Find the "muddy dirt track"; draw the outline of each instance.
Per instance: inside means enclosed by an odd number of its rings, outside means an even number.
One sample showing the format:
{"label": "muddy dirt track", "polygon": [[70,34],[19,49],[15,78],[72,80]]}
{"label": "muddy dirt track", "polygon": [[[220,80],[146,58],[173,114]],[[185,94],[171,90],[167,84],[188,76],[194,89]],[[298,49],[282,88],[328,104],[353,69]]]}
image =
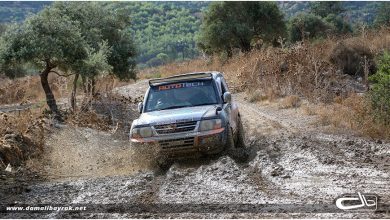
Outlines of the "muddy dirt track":
{"label": "muddy dirt track", "polygon": [[[390,144],[379,140],[369,140],[361,138],[348,131],[330,129],[317,123],[315,115],[306,115],[301,108],[279,109],[277,103],[248,103],[244,93],[239,93],[232,97],[238,102],[246,131],[247,150],[250,155],[249,160],[240,164],[224,154],[218,157],[196,159],[176,162],[165,172],[159,171],[151,158],[153,153],[148,149],[132,149],[126,136],[84,128],[61,126],[54,128],[46,144],[46,154],[44,160],[38,161],[41,175],[46,177],[44,181],[30,183],[17,192],[2,196],[2,202],[16,204],[80,205],[84,204],[88,207],[86,212],[22,212],[0,213],[3,218],[16,218],[39,217],[43,218],[98,217],[121,218],[160,218],[242,218],[277,217],[281,218],[294,217],[335,218],[390,218],[389,210],[390,198]],[[378,210],[343,211],[336,208],[334,204],[335,199],[345,193],[358,193],[379,195],[380,206]],[[117,92],[126,96],[139,96],[144,94],[145,81],[134,85],[118,88]]]}

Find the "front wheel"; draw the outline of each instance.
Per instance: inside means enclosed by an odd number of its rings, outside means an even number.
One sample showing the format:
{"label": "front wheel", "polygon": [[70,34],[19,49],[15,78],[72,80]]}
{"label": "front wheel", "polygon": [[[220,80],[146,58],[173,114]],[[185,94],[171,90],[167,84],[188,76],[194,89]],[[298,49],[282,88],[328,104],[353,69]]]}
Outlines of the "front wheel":
{"label": "front wheel", "polygon": [[242,122],[240,117],[238,117],[237,126],[237,130],[235,147],[238,148],[245,148],[245,134]]}
{"label": "front wheel", "polygon": [[246,162],[249,156],[249,155],[246,150],[246,148],[238,148],[235,146],[235,142],[233,137],[233,133],[231,128],[229,128],[227,135],[227,140],[225,149],[228,156],[238,163],[241,163]]}
{"label": "front wheel", "polygon": [[165,156],[159,156],[157,159],[157,165],[161,171],[166,171],[170,168],[173,163],[173,161]]}

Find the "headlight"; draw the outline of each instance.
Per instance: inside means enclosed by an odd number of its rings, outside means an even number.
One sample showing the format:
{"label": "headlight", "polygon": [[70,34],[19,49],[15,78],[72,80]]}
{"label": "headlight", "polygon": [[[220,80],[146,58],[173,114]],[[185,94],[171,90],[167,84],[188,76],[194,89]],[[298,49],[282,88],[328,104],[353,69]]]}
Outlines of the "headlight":
{"label": "headlight", "polygon": [[222,120],[220,119],[214,119],[210,120],[204,120],[200,122],[199,131],[206,131],[211,130],[218,129],[222,127]]}
{"label": "headlight", "polygon": [[134,128],[132,131],[132,137],[135,138],[147,138],[152,136],[153,135],[153,131],[151,127],[143,127],[139,128]]}

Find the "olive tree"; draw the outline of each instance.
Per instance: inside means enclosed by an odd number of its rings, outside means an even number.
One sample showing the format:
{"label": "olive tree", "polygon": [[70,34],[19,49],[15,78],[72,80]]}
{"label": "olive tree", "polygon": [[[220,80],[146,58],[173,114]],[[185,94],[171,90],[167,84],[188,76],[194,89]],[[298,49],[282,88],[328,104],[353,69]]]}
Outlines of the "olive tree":
{"label": "olive tree", "polygon": [[260,38],[266,42],[272,42],[281,36],[284,36],[286,27],[283,19],[283,15],[276,4],[272,2],[213,2],[205,12],[197,42],[200,49],[208,54],[217,53],[225,53],[230,57],[232,54],[233,49],[239,49],[244,52],[251,50],[251,41],[255,38]]}
{"label": "olive tree", "polygon": [[128,19],[122,14],[117,14],[112,11],[105,10],[103,6],[96,3],[68,3],[58,2],[29,18],[20,25],[14,25],[8,28],[0,39],[0,67],[3,71],[23,63],[29,63],[39,68],[42,87],[46,95],[46,101],[51,111],[57,119],[62,119],[48,81],[49,73],[64,75],[76,74],[75,81],[79,76],[92,78],[102,73],[111,73],[122,79],[135,78],[135,49],[132,41],[128,33]]}

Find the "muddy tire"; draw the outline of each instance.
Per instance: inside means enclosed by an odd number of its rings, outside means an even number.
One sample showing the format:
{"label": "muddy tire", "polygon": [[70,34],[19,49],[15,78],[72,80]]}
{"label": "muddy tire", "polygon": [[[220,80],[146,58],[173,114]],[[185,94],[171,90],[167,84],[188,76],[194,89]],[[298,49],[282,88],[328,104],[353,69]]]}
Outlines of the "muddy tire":
{"label": "muddy tire", "polygon": [[164,156],[160,156],[159,158],[158,156],[156,163],[157,161],[157,164],[158,168],[162,171],[166,171],[170,168],[173,163],[173,161]]}
{"label": "muddy tire", "polygon": [[230,128],[230,132],[227,135],[227,141],[225,151],[227,155],[235,161],[239,163],[242,163],[247,161],[249,157],[249,155],[245,148],[241,147],[242,148],[236,148],[232,130]]}
{"label": "muddy tire", "polygon": [[227,140],[226,144],[225,149],[228,153],[231,151],[235,149],[235,143],[232,129],[229,127],[228,126],[227,136]]}
{"label": "muddy tire", "polygon": [[238,119],[237,131],[237,135],[235,143],[235,147],[238,148],[245,148],[245,133],[242,123],[240,116]]}

